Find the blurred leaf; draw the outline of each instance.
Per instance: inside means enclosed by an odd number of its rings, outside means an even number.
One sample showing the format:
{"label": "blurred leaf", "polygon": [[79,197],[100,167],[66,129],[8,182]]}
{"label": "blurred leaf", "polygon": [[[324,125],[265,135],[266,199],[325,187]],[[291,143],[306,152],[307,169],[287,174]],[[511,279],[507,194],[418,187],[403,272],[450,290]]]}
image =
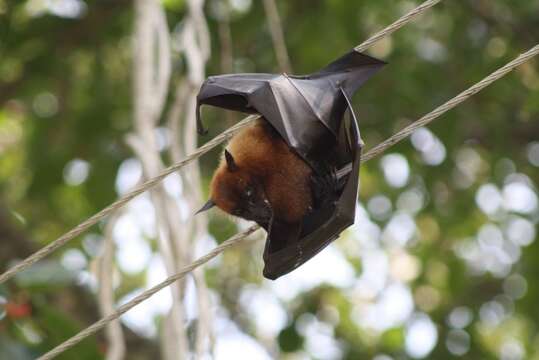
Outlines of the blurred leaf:
{"label": "blurred leaf", "polygon": [[302,348],[304,341],[303,337],[299,334],[295,328],[294,323],[287,327],[282,330],[279,334],[278,338],[279,346],[283,352],[294,352],[299,350]]}

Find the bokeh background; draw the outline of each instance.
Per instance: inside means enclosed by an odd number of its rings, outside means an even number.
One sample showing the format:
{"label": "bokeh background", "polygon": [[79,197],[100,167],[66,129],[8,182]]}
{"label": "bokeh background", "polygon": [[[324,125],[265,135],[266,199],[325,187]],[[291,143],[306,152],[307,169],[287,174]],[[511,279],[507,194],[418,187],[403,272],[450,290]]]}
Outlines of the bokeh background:
{"label": "bokeh background", "polygon": [[[341,238],[298,270],[273,282],[261,277],[263,238],[230,250],[204,267],[202,275],[210,300],[205,313],[210,314],[211,352],[205,356],[220,359],[501,359],[506,360],[539,359],[539,197],[539,61],[534,59],[363,167],[356,222]],[[32,253],[110,203],[142,180],[143,165],[126,142],[126,135],[133,131],[133,1],[33,0],[0,0],[0,270]],[[404,28],[370,48],[367,52],[390,63],[353,98],[363,137],[368,149],[536,44],[539,34],[539,1],[446,0]],[[150,195],[135,198],[108,230],[106,221],[0,288],[0,359],[31,359],[85,328],[101,316],[97,299],[99,263],[107,230],[111,233],[115,250],[112,275],[115,301],[121,304],[167,276],[162,253],[158,250],[155,213]],[[378,1],[296,0],[277,2],[293,74],[309,73],[328,63],[420,3],[415,1]],[[203,7],[212,47],[205,73],[240,72],[276,72],[280,70],[262,2],[249,0],[207,0]],[[172,294],[165,290],[121,317],[126,359],[166,358],[163,348],[164,321],[171,310]],[[162,0],[172,41],[172,86],[183,79],[188,68],[178,34],[189,8],[184,0]],[[200,255],[248,225],[212,209],[208,219],[208,233],[192,243],[193,256]],[[187,278],[182,296],[187,341],[192,349],[200,316],[194,279]],[[105,359],[109,343],[101,332],[60,357],[64,359]],[[178,203],[181,226],[192,220],[193,211],[182,199],[190,190],[178,175],[166,179],[163,190]],[[240,114],[204,109],[211,135],[197,140],[200,145],[242,118]],[[175,138],[165,125],[154,128],[156,142],[166,165],[172,161],[167,152]],[[219,148],[200,160],[202,192],[206,194],[208,183],[219,157]]]}

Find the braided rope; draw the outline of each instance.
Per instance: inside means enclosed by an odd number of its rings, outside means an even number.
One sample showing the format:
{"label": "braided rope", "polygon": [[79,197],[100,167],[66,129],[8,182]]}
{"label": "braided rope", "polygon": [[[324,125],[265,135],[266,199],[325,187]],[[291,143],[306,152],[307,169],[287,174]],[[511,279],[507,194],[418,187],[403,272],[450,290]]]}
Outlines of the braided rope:
{"label": "braided rope", "polygon": [[539,53],[539,44],[522,54],[504,66],[450,100],[411,124],[373,148],[362,157],[362,161],[367,161],[377,156],[382,153],[390,147],[396,144],[412,134],[415,130],[428,124],[444,113],[450,110],[485,88],[504,76],[520,65],[526,62]]}
{"label": "braided rope", "polygon": [[104,327],[109,323],[117,319],[132,308],[146,300],[161,290],[182,278],[190,272],[207,262],[229,248],[240,243],[248,236],[260,228],[257,224],[243,232],[235,235],[224,242],[205,255],[199,258],[190,264],[184,267],[177,273],[171,276],[161,283],[143,292],[127,303],[119,307],[114,313],[102,318],[98,321],[44,355],[38,358],[38,360],[47,360],[52,359],[73,346],[87,337],[92,335]]}
{"label": "braided rope", "polygon": [[385,37],[390,35],[394,32],[414,19],[425,11],[439,3],[442,0],[428,0],[423,3],[409,12],[387,27],[375,34],[365,41],[353,49],[359,52],[365,51],[368,48],[373,44],[378,41]]}
{"label": "braided rope", "polygon": [[165,178],[172,173],[177,171],[181,168],[230,138],[238,131],[248,125],[252,121],[259,117],[253,114],[235,125],[231,127],[205,144],[181,161],[171,166],[164,170],[157,176],[143,183],[113,203],[92,216],[48,245],[44,247],[7,271],[0,276],[0,285],[8,280],[19,272],[24,270],[56,250],[100,221],[123,206],[132,199],[158,184]]}

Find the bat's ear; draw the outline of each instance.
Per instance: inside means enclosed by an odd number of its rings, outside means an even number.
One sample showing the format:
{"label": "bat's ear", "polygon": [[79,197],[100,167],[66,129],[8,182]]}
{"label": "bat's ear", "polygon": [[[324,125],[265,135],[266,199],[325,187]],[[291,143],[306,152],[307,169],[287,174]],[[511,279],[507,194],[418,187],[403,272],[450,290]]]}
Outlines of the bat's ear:
{"label": "bat's ear", "polygon": [[199,135],[206,135],[208,131],[205,129],[201,119],[201,115],[200,112],[201,112],[200,108],[202,104],[199,98],[199,96],[197,96],[196,113],[196,117],[197,131]]}
{"label": "bat's ear", "polygon": [[195,213],[195,215],[208,210],[215,206],[216,205],[214,201],[211,199],[209,199],[204,206]]}
{"label": "bat's ear", "polygon": [[225,149],[224,153],[227,166],[228,170],[232,172],[238,170],[238,167],[232,155],[229,151]]}

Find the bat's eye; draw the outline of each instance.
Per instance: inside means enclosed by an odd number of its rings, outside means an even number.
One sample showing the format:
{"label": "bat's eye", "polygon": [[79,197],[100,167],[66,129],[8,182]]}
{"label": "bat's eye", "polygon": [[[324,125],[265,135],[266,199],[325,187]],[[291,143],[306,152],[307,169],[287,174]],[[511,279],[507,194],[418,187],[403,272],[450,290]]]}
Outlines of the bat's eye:
{"label": "bat's eye", "polygon": [[254,189],[252,187],[248,187],[246,190],[245,194],[247,198],[252,198],[254,194]]}

